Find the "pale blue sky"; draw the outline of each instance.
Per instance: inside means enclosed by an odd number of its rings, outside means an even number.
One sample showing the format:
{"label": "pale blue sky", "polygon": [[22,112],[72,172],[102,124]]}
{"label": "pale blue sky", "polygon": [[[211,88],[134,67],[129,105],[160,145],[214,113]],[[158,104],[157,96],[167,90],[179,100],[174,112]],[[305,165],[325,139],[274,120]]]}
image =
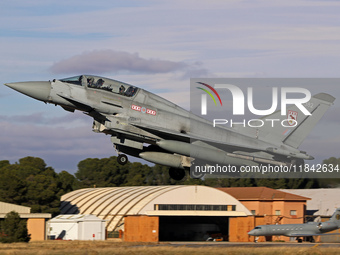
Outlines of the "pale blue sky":
{"label": "pale blue sky", "polygon": [[[124,56],[137,57],[146,63],[145,69],[136,69],[131,66],[102,59],[103,65],[110,68],[94,69],[89,60],[82,68],[97,71],[93,74],[105,76],[131,83],[157,93],[186,108],[189,108],[189,77],[339,77],[340,63],[340,1],[226,1],[222,0],[202,1],[87,1],[6,0],[1,2],[0,17],[0,84],[8,82],[61,78],[79,74],[79,65],[70,65],[71,58],[101,61],[100,54],[106,52],[115,59],[120,59],[124,63]],[[78,161],[90,157],[107,157],[115,154],[108,136],[91,132],[92,120],[80,113],[72,114],[64,111],[60,108],[38,102],[0,85],[0,159],[8,159],[14,162],[27,155],[41,157],[58,171],[64,169],[74,173]],[[334,142],[329,147],[318,138],[320,131],[312,134],[312,142],[306,144],[313,150],[312,155],[321,159],[326,155],[340,157],[339,151]],[[326,119],[339,119],[340,89],[329,88],[330,92],[320,84],[320,91],[331,93],[338,98],[330,115]],[[159,61],[160,65],[170,62],[179,68],[166,69],[162,72],[147,68],[149,61]],[[68,71],[51,68],[62,64],[68,67]],[[339,137],[335,132],[332,141],[340,141]]]}

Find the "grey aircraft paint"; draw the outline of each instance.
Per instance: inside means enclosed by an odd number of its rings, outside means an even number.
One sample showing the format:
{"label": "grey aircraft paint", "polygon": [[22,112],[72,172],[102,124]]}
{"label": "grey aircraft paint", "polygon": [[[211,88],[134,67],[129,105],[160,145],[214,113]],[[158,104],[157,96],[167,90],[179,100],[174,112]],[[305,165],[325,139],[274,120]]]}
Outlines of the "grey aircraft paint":
{"label": "grey aircraft paint", "polygon": [[[249,235],[254,236],[281,236],[296,237],[301,243],[302,239],[298,238],[300,237],[311,237],[325,234],[326,233],[340,228],[340,208],[337,208],[333,214],[329,221],[323,222],[310,222],[302,224],[287,224],[265,225],[261,225],[257,226],[252,230],[248,232]],[[314,242],[314,238],[310,238],[310,241]]]}
{"label": "grey aircraft paint", "polygon": [[[261,132],[264,136],[253,137],[249,134],[254,131],[247,129],[239,129],[220,127],[213,127],[211,122],[193,114],[186,110],[163,98],[142,89],[126,83],[102,77],[90,75],[82,75],[60,80],[10,83],[4,85],[33,98],[48,103],[59,105],[64,109],[71,112],[78,110],[82,111],[93,118],[93,131],[110,135],[112,143],[119,152],[118,161],[121,165],[128,161],[126,154],[142,158],[148,161],[170,167],[170,176],[175,179],[182,179],[186,172],[196,161],[203,160],[212,163],[255,166],[262,164],[289,165],[303,162],[314,158],[297,148],[336,98],[324,93],[316,94],[311,100],[315,108],[312,116],[305,120],[288,136],[283,136],[281,130],[263,128]],[[191,176],[196,178],[203,176]]]}

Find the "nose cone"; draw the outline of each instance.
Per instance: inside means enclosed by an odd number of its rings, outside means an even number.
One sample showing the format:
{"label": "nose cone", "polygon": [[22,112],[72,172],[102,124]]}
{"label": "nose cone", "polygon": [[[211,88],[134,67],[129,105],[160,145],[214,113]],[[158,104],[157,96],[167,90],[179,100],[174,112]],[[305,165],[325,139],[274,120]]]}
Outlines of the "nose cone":
{"label": "nose cone", "polygon": [[254,229],[250,231],[249,230],[248,235],[254,236],[252,235],[255,235],[255,230]]}
{"label": "nose cone", "polygon": [[50,82],[42,81],[38,81],[34,82],[26,82],[10,83],[4,84],[7,86],[17,91],[35,99],[40,100],[45,102],[48,101],[51,89],[51,84]]}

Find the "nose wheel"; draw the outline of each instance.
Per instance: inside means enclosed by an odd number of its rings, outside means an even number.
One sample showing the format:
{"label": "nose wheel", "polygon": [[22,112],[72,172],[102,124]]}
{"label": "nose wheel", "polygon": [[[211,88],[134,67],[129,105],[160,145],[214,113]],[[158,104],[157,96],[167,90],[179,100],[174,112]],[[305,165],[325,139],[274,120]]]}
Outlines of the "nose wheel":
{"label": "nose wheel", "polygon": [[121,165],[125,165],[128,161],[128,157],[124,154],[119,154],[117,158],[117,162]]}

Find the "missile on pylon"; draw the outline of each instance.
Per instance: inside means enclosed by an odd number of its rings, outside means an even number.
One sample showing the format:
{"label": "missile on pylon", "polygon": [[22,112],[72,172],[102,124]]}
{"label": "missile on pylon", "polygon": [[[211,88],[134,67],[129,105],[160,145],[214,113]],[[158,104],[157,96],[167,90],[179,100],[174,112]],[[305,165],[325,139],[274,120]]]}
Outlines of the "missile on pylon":
{"label": "missile on pylon", "polygon": [[142,152],[138,155],[142,158],[146,160],[154,163],[157,164],[165,165],[171,167],[181,169],[189,168],[191,165],[191,161],[189,157],[184,156],[180,155],[176,155],[168,153],[161,152],[145,151],[147,152]]}
{"label": "missile on pylon", "polygon": [[249,156],[238,155],[230,153],[211,147],[207,144],[201,145],[191,144],[178,141],[168,140],[162,140],[155,143],[164,150],[165,150],[183,155],[197,159],[205,160],[209,158],[209,163],[216,163],[226,165],[230,165],[241,166],[248,165],[255,166],[259,164],[253,161],[253,157]]}

